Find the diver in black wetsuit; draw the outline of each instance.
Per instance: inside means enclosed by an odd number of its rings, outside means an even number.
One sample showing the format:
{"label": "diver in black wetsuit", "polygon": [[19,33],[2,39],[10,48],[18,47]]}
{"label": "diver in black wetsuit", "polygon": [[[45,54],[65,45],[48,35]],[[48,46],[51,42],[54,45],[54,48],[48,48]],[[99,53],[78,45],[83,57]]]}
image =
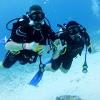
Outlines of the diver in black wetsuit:
{"label": "diver in black wetsuit", "polygon": [[17,22],[13,23],[13,27],[12,30],[11,35],[6,44],[5,43],[5,47],[8,51],[2,63],[3,67],[8,68],[9,68],[17,61],[21,62],[19,63],[22,64],[31,63],[36,62],[36,60],[38,56],[39,52],[41,52],[41,51],[45,45],[49,44],[50,41],[48,40],[55,40],[56,38],[55,34],[52,30],[50,26],[46,23],[45,19],[45,15],[42,9],[39,5],[34,5],[32,6],[31,6],[28,13],[21,18],[18,19]]}
{"label": "diver in black wetsuit", "polygon": [[46,66],[49,66],[45,69],[49,70],[50,69],[52,71],[56,71],[59,67],[61,70],[62,71],[66,73],[70,68],[74,57],[75,58],[79,53],[80,56],[83,50],[85,44],[88,48],[89,53],[91,53],[90,40],[90,38],[85,28],[81,25],[75,21],[70,21],[69,23],[64,25],[63,27],[62,25],[62,29],[60,33],[59,37],[62,43],[61,45],[67,45],[65,46],[64,46],[63,50],[61,49],[63,52],[61,52],[61,54],[57,57],[52,58],[51,65],[51,69],[49,68],[50,64]]}

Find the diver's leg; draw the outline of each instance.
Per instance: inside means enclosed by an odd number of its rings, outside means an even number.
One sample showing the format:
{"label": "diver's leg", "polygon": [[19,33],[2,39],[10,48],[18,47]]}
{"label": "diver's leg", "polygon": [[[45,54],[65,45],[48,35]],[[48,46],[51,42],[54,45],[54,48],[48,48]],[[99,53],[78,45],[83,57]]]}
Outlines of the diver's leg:
{"label": "diver's leg", "polygon": [[51,66],[52,66],[52,63],[48,63],[44,69],[44,70],[49,71],[55,72],[55,70],[53,70]]}
{"label": "diver's leg", "polygon": [[2,66],[5,68],[10,68],[17,60],[17,56],[9,51],[8,51],[2,63]]}
{"label": "diver's leg", "polygon": [[64,60],[63,61],[61,68],[60,68],[62,72],[67,73],[69,70],[72,64],[73,58],[69,58],[71,57],[68,58]]}
{"label": "diver's leg", "polygon": [[28,62],[28,63],[32,64],[30,63],[35,63],[36,62],[39,55],[37,54],[33,54],[30,58]]}
{"label": "diver's leg", "polygon": [[23,52],[22,50],[18,56],[18,59],[19,63],[23,65],[29,63],[31,64],[36,62],[37,60],[38,54],[34,52],[31,50],[23,50]]}
{"label": "diver's leg", "polygon": [[58,57],[58,58],[54,60],[53,58],[50,63],[46,65],[45,70],[54,72],[59,69],[60,66],[62,62],[61,57]]}

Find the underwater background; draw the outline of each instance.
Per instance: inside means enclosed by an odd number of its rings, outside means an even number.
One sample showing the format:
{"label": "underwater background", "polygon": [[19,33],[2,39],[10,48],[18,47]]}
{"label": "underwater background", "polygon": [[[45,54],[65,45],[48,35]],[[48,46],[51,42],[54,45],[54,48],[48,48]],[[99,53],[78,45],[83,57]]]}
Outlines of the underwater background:
{"label": "underwater background", "polygon": [[[82,70],[82,65],[84,61],[84,51],[82,56],[75,59],[69,72],[66,74],[61,73],[59,70],[55,73],[51,72],[45,72],[42,81],[40,82],[38,87],[31,86],[28,84],[29,82],[37,71],[38,65],[38,61],[36,64],[30,65],[28,64],[23,66],[16,63],[12,68],[8,69],[0,69],[0,100],[56,100],[56,97],[58,97],[61,95],[75,95],[79,96],[83,100],[90,100],[88,99],[95,100],[100,100],[100,91],[99,87],[100,81],[100,52],[100,22],[100,0],[1,0],[0,3],[0,61],[2,61],[6,52],[4,45],[5,44],[1,42],[6,38],[4,37],[9,38],[11,32],[6,29],[6,24],[9,20],[20,17],[26,13],[33,4],[39,4],[43,9],[47,18],[49,19],[51,26],[56,33],[59,29],[56,24],[59,24],[68,23],[68,21],[73,20],[77,21],[85,27],[86,27],[87,31],[91,38],[93,53],[89,55],[88,53],[88,63],[89,69],[88,67],[89,72],[87,74],[83,74],[81,70]],[[45,55],[46,58],[50,57],[48,56],[50,55]],[[63,99],[66,100],[68,99]]]}

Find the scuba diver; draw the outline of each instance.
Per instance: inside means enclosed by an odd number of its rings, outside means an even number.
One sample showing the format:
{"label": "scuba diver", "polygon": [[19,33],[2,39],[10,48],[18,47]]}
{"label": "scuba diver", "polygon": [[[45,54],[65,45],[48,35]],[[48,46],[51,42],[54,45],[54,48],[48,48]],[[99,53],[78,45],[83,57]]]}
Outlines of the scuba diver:
{"label": "scuba diver", "polygon": [[[56,46],[57,48],[58,46],[57,50],[54,51],[54,52],[54,57],[52,57],[51,63],[47,64],[47,67],[45,67],[45,70],[55,71],[60,68],[62,72],[67,73],[70,68],[72,64],[73,59],[79,54],[81,57],[81,54],[85,45],[86,45],[87,49],[88,47],[88,52],[91,53],[90,38],[86,30],[86,28],[85,28],[81,25],[75,21],[71,21],[67,24],[61,25],[58,24],[59,28],[60,26],[61,28],[59,32],[59,37],[61,41],[54,42],[54,43]],[[59,56],[55,56],[56,54]],[[60,44],[59,46],[57,45]]]}
{"label": "scuba diver", "polygon": [[[45,22],[47,21],[44,13],[42,9],[39,5],[32,5],[29,10],[29,12],[27,12],[25,16],[24,14],[22,18],[18,18],[18,20],[14,23],[13,24],[13,28],[11,30],[11,35],[9,39],[7,41],[5,45],[5,48],[9,51],[6,54],[6,55],[2,63],[2,66],[6,68],[10,68],[13,64],[15,64],[16,61],[19,61],[20,64],[33,63],[35,63],[37,59],[37,58],[41,52],[45,45],[50,45],[50,41],[54,41],[56,38],[55,32],[51,29],[50,25],[49,25]],[[10,23],[9,21],[8,24]]]}

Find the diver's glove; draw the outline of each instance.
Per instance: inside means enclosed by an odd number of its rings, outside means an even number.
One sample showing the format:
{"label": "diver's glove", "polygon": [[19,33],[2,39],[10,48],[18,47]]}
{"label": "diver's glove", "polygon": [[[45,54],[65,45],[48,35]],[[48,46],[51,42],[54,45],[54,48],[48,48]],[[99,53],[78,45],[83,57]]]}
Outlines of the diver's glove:
{"label": "diver's glove", "polygon": [[53,59],[57,59],[58,57],[66,52],[67,48],[67,44],[63,45],[62,44],[60,39],[59,39],[55,40],[56,41],[52,44],[54,45],[53,55]]}
{"label": "diver's glove", "polygon": [[39,53],[42,49],[43,49],[44,45],[39,45],[41,44],[34,42],[30,42],[32,43],[24,43],[23,45],[23,49],[32,50],[35,52]]}

